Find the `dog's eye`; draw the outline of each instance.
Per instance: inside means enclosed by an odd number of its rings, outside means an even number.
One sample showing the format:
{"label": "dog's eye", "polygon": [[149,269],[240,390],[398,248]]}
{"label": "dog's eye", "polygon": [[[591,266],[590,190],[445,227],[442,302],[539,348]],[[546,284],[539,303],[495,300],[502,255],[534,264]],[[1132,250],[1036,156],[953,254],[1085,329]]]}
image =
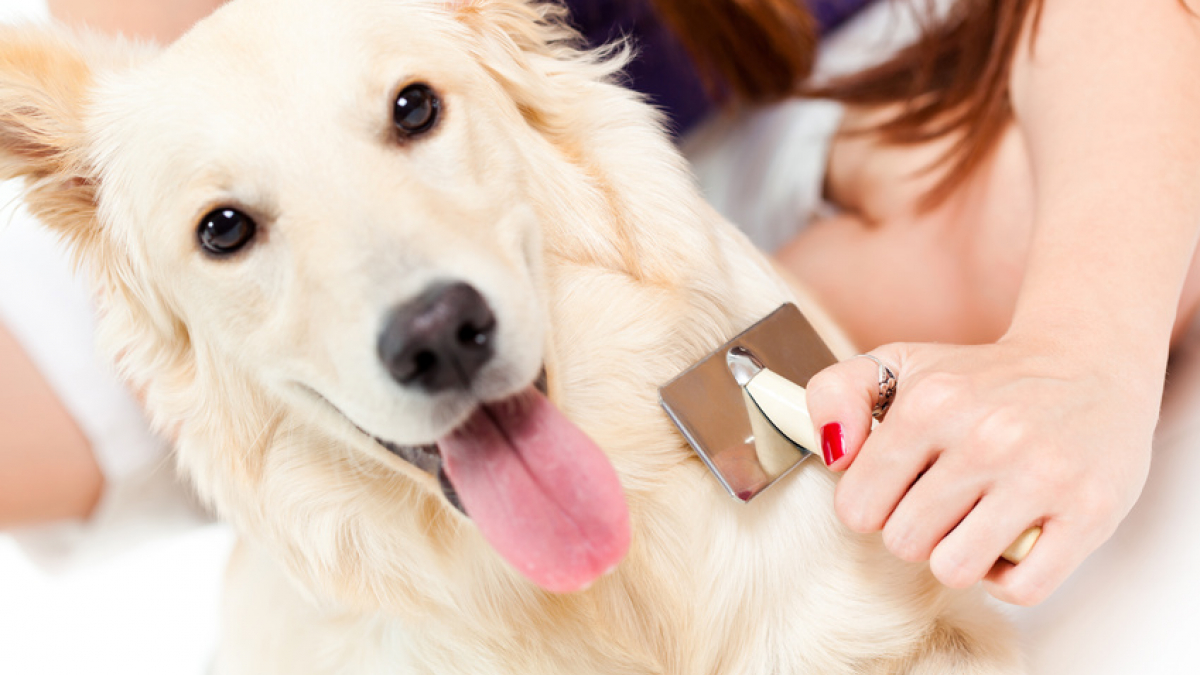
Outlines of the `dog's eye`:
{"label": "dog's eye", "polygon": [[440,100],[428,85],[418,83],[410,85],[401,90],[396,99],[393,111],[393,121],[399,131],[405,135],[413,135],[423,133],[433,127],[437,120],[440,109]]}
{"label": "dog's eye", "polygon": [[225,256],[240,250],[253,239],[257,228],[253,219],[240,211],[230,208],[219,208],[210,212],[202,219],[198,228],[198,240],[203,248],[214,255]]}

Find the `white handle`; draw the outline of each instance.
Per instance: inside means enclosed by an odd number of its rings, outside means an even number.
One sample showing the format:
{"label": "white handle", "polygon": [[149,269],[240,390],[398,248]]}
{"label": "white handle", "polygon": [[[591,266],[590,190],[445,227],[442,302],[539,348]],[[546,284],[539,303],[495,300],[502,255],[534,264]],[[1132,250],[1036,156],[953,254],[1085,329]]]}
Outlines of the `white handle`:
{"label": "white handle", "polygon": [[818,438],[808,411],[806,391],[802,386],[798,385],[770,370],[764,368],[746,384],[745,389],[747,393],[775,428],[794,443],[812,452],[818,452],[820,447]]}

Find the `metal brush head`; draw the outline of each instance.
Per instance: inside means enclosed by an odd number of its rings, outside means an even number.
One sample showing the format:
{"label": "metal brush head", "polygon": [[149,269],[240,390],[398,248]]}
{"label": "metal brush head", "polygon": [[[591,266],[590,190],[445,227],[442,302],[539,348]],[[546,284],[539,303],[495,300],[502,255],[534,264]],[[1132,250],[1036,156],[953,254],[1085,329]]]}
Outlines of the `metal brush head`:
{"label": "metal brush head", "polygon": [[763,370],[764,366],[751,352],[743,347],[738,346],[728,350],[726,354],[726,366],[739,386],[744,387],[758,374]]}
{"label": "metal brush head", "polygon": [[[782,443],[763,430],[770,428],[754,418],[757,408],[749,404],[743,386],[761,370],[767,368],[802,386],[816,373],[837,360],[795,305],[788,303],[739,334],[660,388],[660,400],[664,408],[697,453],[729,493],[742,502],[747,502],[771,485],[811,454],[810,449]],[[755,427],[762,439],[756,442]]]}

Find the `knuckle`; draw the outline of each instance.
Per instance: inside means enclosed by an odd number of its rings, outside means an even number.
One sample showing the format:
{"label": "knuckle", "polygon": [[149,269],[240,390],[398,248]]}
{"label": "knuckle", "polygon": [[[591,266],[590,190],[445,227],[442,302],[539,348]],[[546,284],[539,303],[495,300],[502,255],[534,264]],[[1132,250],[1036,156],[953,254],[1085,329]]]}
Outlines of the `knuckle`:
{"label": "knuckle", "polygon": [[1070,458],[1047,448],[1042,451],[1021,470],[1020,484],[1025,494],[1051,508],[1057,505],[1055,510],[1079,515],[1108,513],[1117,507],[1117,495],[1113,490]]}
{"label": "knuckle", "polygon": [[894,527],[889,523],[883,529],[883,542],[886,549],[899,559],[909,562],[920,562],[928,559],[929,550],[920,539],[907,529],[899,527]]}
{"label": "knuckle", "polygon": [[1093,526],[1104,520],[1110,514],[1118,510],[1119,500],[1114,491],[1090,481],[1081,481],[1076,484],[1073,504],[1078,513],[1083,514]]}
{"label": "knuckle", "polygon": [[991,594],[999,599],[1014,605],[1029,607],[1039,604],[1048,597],[1052,589],[1050,584],[1042,583],[1029,579],[1010,581],[991,590]]}
{"label": "knuckle", "polygon": [[843,364],[836,364],[818,372],[810,378],[806,386],[810,395],[833,396],[841,396],[852,390],[852,381],[850,375],[846,370]]}
{"label": "knuckle", "polygon": [[980,580],[983,575],[975,571],[969,560],[956,553],[946,552],[935,550],[930,559],[930,569],[934,576],[944,585],[951,588],[960,589],[969,587]]}
{"label": "knuckle", "polygon": [[835,509],[839,519],[851,530],[857,533],[865,534],[878,531],[881,524],[877,522],[875,518],[858,503],[842,499],[838,499],[835,504]]}
{"label": "knuckle", "polygon": [[954,373],[937,372],[925,375],[913,383],[906,396],[917,408],[929,411],[937,411],[961,403],[964,393],[968,389],[964,378]]}
{"label": "knuckle", "polygon": [[1033,441],[1035,435],[1028,421],[1028,416],[1014,406],[1000,406],[988,411],[973,428],[973,440],[1007,448],[1014,448],[1029,444]]}
{"label": "knuckle", "polygon": [[833,366],[814,375],[805,386],[810,408],[814,415],[823,414],[836,414],[837,410],[855,401],[853,388],[850,382],[844,374]]}
{"label": "knuckle", "polygon": [[831,368],[825,368],[811,377],[806,385],[806,388],[810,396],[814,395],[818,393],[824,394],[834,387],[839,375]]}
{"label": "knuckle", "polygon": [[863,534],[868,534],[879,530],[874,525],[873,521],[864,514],[858,511],[846,512],[844,511],[839,513],[840,518],[847,528],[856,533]]}
{"label": "knuckle", "polygon": [[1078,473],[1066,458],[1057,453],[1046,451],[1039,453],[1032,470],[1028,472],[1035,483],[1035,488],[1041,489],[1053,494],[1070,494],[1082,487]]}
{"label": "knuckle", "polygon": [[1045,477],[1061,475],[1057,472],[1033,466],[1057,461],[1058,454],[1050,451],[1042,439],[1042,434],[1028,421],[1028,415],[1014,406],[1005,406],[986,412],[968,433],[967,442],[976,461],[990,467],[1006,466],[1014,462],[1021,462],[1027,474]]}

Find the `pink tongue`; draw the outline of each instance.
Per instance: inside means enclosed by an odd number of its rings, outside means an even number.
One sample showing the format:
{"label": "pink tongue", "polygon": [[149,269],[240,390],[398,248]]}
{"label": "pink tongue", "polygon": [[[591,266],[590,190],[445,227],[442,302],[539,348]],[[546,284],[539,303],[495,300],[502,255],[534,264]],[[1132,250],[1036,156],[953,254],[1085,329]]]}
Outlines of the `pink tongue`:
{"label": "pink tongue", "polygon": [[630,534],[627,506],[615,471],[599,447],[534,388],[511,399],[479,408],[463,426],[438,442],[447,474],[464,507],[489,543],[512,565],[540,587],[555,593],[581,590],[616,565],[628,549]]}

